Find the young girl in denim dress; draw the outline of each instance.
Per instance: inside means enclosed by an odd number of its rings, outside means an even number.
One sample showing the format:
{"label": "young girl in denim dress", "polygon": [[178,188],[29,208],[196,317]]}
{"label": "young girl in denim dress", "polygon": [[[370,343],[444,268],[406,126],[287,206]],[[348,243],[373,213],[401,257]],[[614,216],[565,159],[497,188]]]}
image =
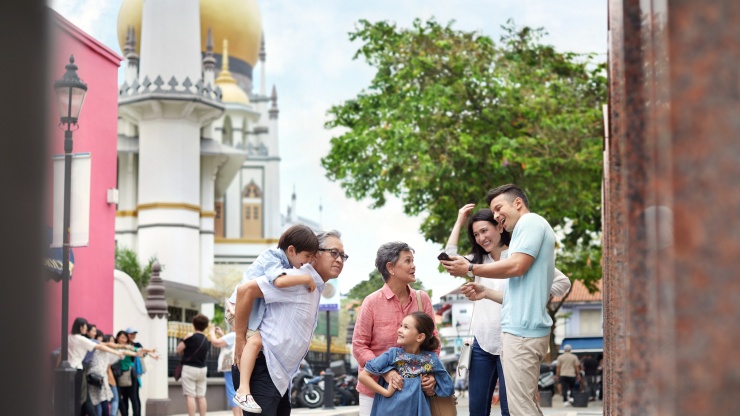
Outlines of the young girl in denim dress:
{"label": "young girl in denim dress", "polygon": [[[372,409],[371,416],[386,415],[431,416],[429,399],[421,389],[421,376],[425,374],[434,374],[436,381],[435,394],[442,397],[451,396],[454,392],[453,382],[437,355],[433,352],[438,346],[439,340],[433,336],[434,321],[425,312],[414,312],[404,318],[398,330],[397,347],[393,347],[373,360],[368,361],[359,376],[359,381],[376,393]],[[388,385],[382,377],[376,382],[370,375],[381,375],[395,369],[404,379],[403,387],[400,391]]]}

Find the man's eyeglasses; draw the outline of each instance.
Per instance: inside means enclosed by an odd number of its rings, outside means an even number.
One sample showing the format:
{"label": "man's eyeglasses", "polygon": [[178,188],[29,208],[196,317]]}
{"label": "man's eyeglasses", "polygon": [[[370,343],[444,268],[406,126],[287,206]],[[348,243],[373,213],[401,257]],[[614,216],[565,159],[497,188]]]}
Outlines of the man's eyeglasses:
{"label": "man's eyeglasses", "polygon": [[330,252],[329,253],[333,259],[338,259],[336,258],[341,257],[343,261],[347,261],[347,260],[349,256],[344,253],[340,253],[337,249],[320,248],[317,250],[322,251]]}

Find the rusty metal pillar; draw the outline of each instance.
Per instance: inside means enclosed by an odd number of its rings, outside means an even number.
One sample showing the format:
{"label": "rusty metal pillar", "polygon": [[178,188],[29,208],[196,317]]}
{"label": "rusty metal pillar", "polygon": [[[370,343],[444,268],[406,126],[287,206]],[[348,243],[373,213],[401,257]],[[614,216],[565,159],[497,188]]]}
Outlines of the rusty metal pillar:
{"label": "rusty metal pillar", "polygon": [[735,347],[740,342],[739,260],[740,244],[740,139],[740,2],[699,0],[611,0],[609,8],[609,126],[605,141],[604,215],[605,415],[732,415],[740,406],[740,361],[733,358]]}

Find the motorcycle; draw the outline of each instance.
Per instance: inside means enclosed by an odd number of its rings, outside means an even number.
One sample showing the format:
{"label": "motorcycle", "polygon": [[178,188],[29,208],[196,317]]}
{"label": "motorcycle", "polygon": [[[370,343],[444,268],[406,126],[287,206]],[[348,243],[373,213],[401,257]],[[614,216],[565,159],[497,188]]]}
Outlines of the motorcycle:
{"label": "motorcycle", "polygon": [[311,377],[304,377],[301,389],[297,392],[297,401],[301,406],[309,408],[317,408],[323,405],[324,395],[323,385],[324,379],[323,375]]}
{"label": "motorcycle", "polygon": [[314,377],[312,369],[309,363],[304,359],[300,364],[298,370],[293,376],[291,384],[291,391],[290,398],[292,407],[298,407],[301,403],[299,400],[299,396],[304,389],[306,382]]}
{"label": "motorcycle", "polygon": [[336,377],[335,382],[335,389],[334,406],[342,406],[359,405],[359,394],[356,389],[357,382],[357,378],[348,374],[343,374]]}
{"label": "motorcycle", "polygon": [[554,396],[556,387],[555,371],[551,365],[545,364],[540,365],[540,373],[538,381],[538,391],[550,391]]}

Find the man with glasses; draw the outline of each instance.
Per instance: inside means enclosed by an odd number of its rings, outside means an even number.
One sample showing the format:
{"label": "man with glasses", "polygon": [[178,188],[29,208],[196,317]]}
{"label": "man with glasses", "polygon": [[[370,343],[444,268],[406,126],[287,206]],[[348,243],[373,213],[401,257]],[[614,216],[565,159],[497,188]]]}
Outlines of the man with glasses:
{"label": "man with glasses", "polygon": [[[297,370],[308,349],[317,322],[320,297],[328,280],[339,276],[347,259],[341,239],[341,234],[337,231],[329,231],[318,234],[319,248],[313,260],[299,269],[287,270],[287,274],[310,274],[316,284],[316,290],[309,292],[302,285],[285,288],[276,288],[264,277],[260,277],[239,286],[236,299],[235,326],[237,343],[234,356],[239,358],[245,343],[237,341],[245,339],[250,309],[243,306],[250,303],[255,298],[263,298],[266,306],[262,322],[259,328],[262,339],[262,350],[256,360],[250,383],[251,394],[266,416],[284,416],[290,414],[290,400],[288,388],[293,375]],[[239,371],[235,364],[232,368],[235,389],[238,389]]]}

